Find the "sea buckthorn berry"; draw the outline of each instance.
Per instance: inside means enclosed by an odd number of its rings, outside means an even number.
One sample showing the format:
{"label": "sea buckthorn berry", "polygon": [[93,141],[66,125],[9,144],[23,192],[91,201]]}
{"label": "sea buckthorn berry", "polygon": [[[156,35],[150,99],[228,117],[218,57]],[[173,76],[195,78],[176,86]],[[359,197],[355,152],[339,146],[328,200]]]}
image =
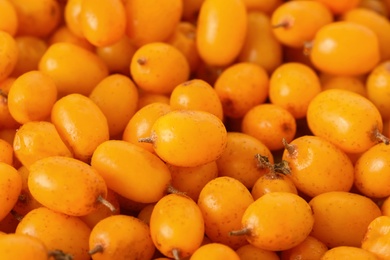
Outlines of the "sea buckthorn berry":
{"label": "sea buckthorn berry", "polygon": [[108,69],[105,63],[95,54],[82,47],[66,42],[59,43],[56,43],[50,46],[42,57],[38,65],[39,70],[49,75],[55,82],[58,88],[59,96],[63,96],[68,94],[79,93],[85,95],[89,95],[92,90],[96,85],[99,82],[108,75]]}
{"label": "sea buckthorn berry", "polygon": [[364,196],[348,192],[340,191],[333,191],[320,194],[310,200],[309,204],[312,208],[314,219],[314,225],[310,235],[325,243],[330,248],[338,246],[354,246],[359,247],[370,222],[381,214],[379,207],[371,200]]}
{"label": "sea buckthorn berry", "polygon": [[271,21],[268,15],[259,11],[250,11],[247,16],[247,30],[246,37],[239,55],[237,59],[240,62],[252,62],[262,67],[270,74],[282,63],[282,45],[276,38],[272,30]]}
{"label": "sea buckthorn berry", "polygon": [[361,1],[362,0],[341,0],[337,1],[329,0],[315,0],[322,3],[328,7],[333,13],[333,14],[338,15],[346,12],[358,6]]}
{"label": "sea buckthorn berry", "polygon": [[273,155],[267,146],[256,138],[244,133],[236,132],[227,132],[227,145],[221,156],[217,160],[218,172],[219,176],[226,176],[234,178],[238,180],[248,188],[251,189],[258,178],[268,172],[268,169],[263,169],[259,168],[255,158],[256,153],[267,157],[270,163],[274,163]]}
{"label": "sea buckthorn berry", "polygon": [[330,75],[325,73],[321,73],[319,77],[320,79],[321,84],[321,88],[322,90],[333,89],[343,89],[354,92],[361,95],[365,97],[367,97],[367,93],[366,84],[365,80],[360,77],[354,76],[340,76]]}
{"label": "sea buckthorn berry", "polygon": [[296,187],[292,180],[287,176],[283,174],[275,173],[270,172],[272,173],[265,174],[258,178],[253,187],[251,190],[252,197],[256,200],[262,196],[267,193],[274,192],[290,192],[295,194],[299,194]]}
{"label": "sea buckthorn berry", "polygon": [[54,125],[52,123],[45,121],[32,121],[24,124],[19,128],[14,137],[13,146],[14,151],[17,158],[25,167],[29,168],[31,164],[40,159],[51,156],[60,156],[73,157],[71,152],[62,140]]}
{"label": "sea buckthorn berry", "polygon": [[51,120],[55,126],[61,138],[71,150],[75,158],[85,161],[88,161],[91,157],[96,147],[101,143],[109,139],[109,129],[106,117],[100,109],[91,99],[80,94],[70,94],[60,99],[54,104],[51,115]]}
{"label": "sea buckthorn berry", "polygon": [[198,201],[199,194],[205,185],[210,181],[218,177],[218,170],[217,163],[214,161],[203,165],[192,167],[184,167],[176,166],[168,164],[167,165],[171,173],[172,178],[171,185],[176,189],[184,193],[195,201]]}
{"label": "sea buckthorn berry", "polygon": [[91,43],[96,46],[105,46],[116,43],[118,41],[125,35],[126,17],[124,5],[121,0],[100,0],[98,5],[94,0],[83,0],[81,5],[80,22],[82,31],[85,38]]}
{"label": "sea buckthorn berry", "polygon": [[[201,61],[197,48],[196,43],[196,26],[189,22],[180,22],[177,26],[174,32],[171,36],[166,42],[170,44],[180,50],[186,57],[190,67],[190,72],[195,72],[199,65]],[[189,1],[183,1],[183,3]]]}
{"label": "sea buckthorn berry", "polygon": [[12,37],[16,34],[18,26],[18,19],[15,8],[9,0],[1,0],[0,3],[0,17],[3,17],[2,18],[0,22],[0,30],[9,33]]}
{"label": "sea buckthorn berry", "polygon": [[88,254],[88,242],[91,229],[81,220],[77,217],[71,216],[56,212],[44,207],[40,207],[31,211],[25,215],[19,223],[15,232],[17,234],[25,234],[37,238],[43,242],[48,250],[51,251],[60,250],[71,255],[76,259],[84,260],[88,260],[91,258]]}
{"label": "sea buckthorn berry", "polygon": [[370,29],[365,26],[353,22],[343,21],[338,21],[324,26],[318,30],[310,48],[310,58],[316,68],[323,72],[336,75],[350,76],[359,75],[367,73],[373,69],[381,59],[378,36]]}
{"label": "sea buckthorn berry", "polygon": [[371,71],[368,76],[366,83],[367,96],[369,100],[371,100],[378,109],[382,116],[382,120],[386,120],[390,119],[390,97],[389,99],[390,93],[390,61],[387,61],[380,64]]}
{"label": "sea buckthorn berry", "polygon": [[12,116],[10,113],[8,106],[7,96],[11,87],[13,83],[16,79],[13,77],[8,77],[2,81],[0,81],[0,129],[4,130],[7,129],[17,129],[20,125]]}
{"label": "sea buckthorn berry", "polygon": [[18,59],[11,76],[16,77],[21,75],[32,70],[37,70],[39,62],[41,58],[47,49],[48,47],[47,43],[42,39],[37,37],[31,36],[19,36],[15,38],[18,49]]}
{"label": "sea buckthorn berry", "polygon": [[245,244],[247,245],[242,246],[236,250],[236,252],[240,258],[242,260],[254,260],[258,259],[265,260],[280,260],[280,259],[277,253],[273,251],[261,249],[250,244]]}
{"label": "sea buckthorn berry", "polygon": [[152,43],[146,44],[139,48],[133,55],[130,66],[130,73],[133,79],[139,88],[145,91],[161,94],[169,94],[178,85],[188,80],[190,71],[189,65],[187,60],[183,53],[173,46],[162,42],[154,42]]}
{"label": "sea buckthorn berry", "polygon": [[[125,7],[127,22],[127,27],[126,32],[129,37],[136,46],[141,46],[148,43],[164,41],[173,33],[182,16],[183,4],[183,0],[171,0],[159,1],[157,2],[153,0],[133,0],[131,1],[126,1]],[[152,24],[149,19],[154,19]]]}
{"label": "sea buckthorn berry", "polygon": [[159,117],[152,126],[150,138],[142,138],[138,141],[151,142],[157,155],[164,161],[173,165],[185,167],[193,167],[208,163],[217,160],[226,148],[227,140],[227,132],[223,123],[219,118],[212,114],[207,112],[194,110],[175,110]]}
{"label": "sea buckthorn berry", "polygon": [[390,189],[387,184],[390,180],[390,146],[383,143],[375,145],[366,151],[360,156],[355,165],[355,176],[354,181],[355,187],[359,190],[361,194],[365,195],[371,198],[382,198],[390,196]]}
{"label": "sea buckthorn berry", "polygon": [[256,138],[272,151],[278,150],[283,148],[282,139],[284,138],[287,140],[292,141],[295,136],[297,128],[296,121],[292,114],[286,109],[278,105],[268,103],[255,106],[246,113],[242,121],[242,132]]}
{"label": "sea buckthorn berry", "polygon": [[101,220],[92,230],[89,239],[89,253],[93,260],[105,260],[114,259],[121,260],[152,259],[155,249],[155,248],[150,235],[149,228],[144,222],[132,216],[120,215],[115,215]]}
{"label": "sea buckthorn berry", "polygon": [[[14,206],[12,214],[13,212],[22,216],[26,215],[27,213],[36,208],[38,208],[44,206],[40,203],[32,196],[30,191],[28,187],[28,183],[29,171],[27,167],[23,166],[22,165],[19,169],[18,167],[18,172],[20,175],[22,179],[22,187],[18,200]],[[17,218],[16,215],[15,218]]]}
{"label": "sea buckthorn berry", "polygon": [[209,243],[211,244],[207,244],[200,247],[193,253],[189,259],[192,260],[213,259],[237,260],[240,260],[240,258],[236,252],[230,247],[224,244],[220,243]]}
{"label": "sea buckthorn berry", "polygon": [[13,157],[14,151],[13,147],[10,143],[5,140],[0,138],[0,162],[3,162],[8,164],[12,166],[13,164]]}
{"label": "sea buckthorn berry", "polygon": [[120,40],[113,44],[107,46],[101,47],[96,47],[96,54],[104,61],[108,68],[111,73],[120,73],[129,76],[130,72],[129,71],[129,67],[133,56],[136,50],[136,48],[129,38],[127,36],[123,36]]}
{"label": "sea buckthorn berry", "polygon": [[321,259],[324,260],[341,260],[345,259],[368,260],[376,260],[378,259],[374,254],[363,249],[358,247],[343,246],[339,246],[333,248],[329,250],[323,255]]}
{"label": "sea buckthorn berry", "polygon": [[22,179],[17,170],[12,166],[4,162],[0,162],[0,193],[1,204],[0,213],[0,221],[5,218],[12,209],[16,203],[20,194],[22,187]]}
{"label": "sea buckthorn berry", "polygon": [[370,222],[361,244],[361,248],[370,252],[376,255],[378,259],[386,259],[390,257],[390,250],[389,243],[390,235],[389,231],[390,223],[390,216],[386,215],[387,216],[379,216]]}
{"label": "sea buckthorn berry", "polygon": [[342,20],[359,24],[363,25],[370,29],[377,35],[381,57],[381,61],[389,60],[390,56],[390,50],[386,47],[390,45],[390,23],[388,19],[377,13],[373,11],[369,10],[365,8],[355,8],[343,14]]}
{"label": "sea buckthorn berry", "polygon": [[281,0],[245,0],[242,2],[244,2],[248,11],[258,11],[266,13],[268,15],[272,14],[275,9],[284,2]]}
{"label": "sea buckthorn berry", "polygon": [[216,66],[222,66],[231,64],[237,57],[244,43],[247,30],[247,14],[244,2],[240,0],[205,0],[202,5],[197,20],[197,25],[196,42],[199,53],[203,61],[208,64]]}
{"label": "sea buckthorn berry", "polygon": [[307,109],[311,100],[321,91],[321,86],[319,78],[313,69],[306,65],[295,62],[289,62],[283,64],[276,69],[270,77],[269,90],[269,98],[271,103],[282,107],[286,109],[297,119],[306,117]]}
{"label": "sea buckthorn berry", "polygon": [[34,0],[26,2],[23,0],[11,0],[11,2],[14,6],[17,14],[18,20],[18,26],[17,35],[27,35],[41,37],[46,37],[57,27],[60,22],[61,18],[61,12],[59,2],[52,0]]}
{"label": "sea buckthorn berry", "polygon": [[200,209],[196,203],[193,200],[186,196],[177,194],[168,194],[162,198],[155,204],[150,221],[150,231],[153,242],[157,249],[165,256],[177,259],[181,259],[189,256],[194,253],[196,249],[200,247],[204,237],[204,220]]}
{"label": "sea buckthorn berry", "polygon": [[76,159],[62,156],[53,156],[41,159],[33,163],[29,168],[28,187],[33,197],[39,202],[45,206],[55,211],[74,216],[82,216],[90,213],[98,207],[105,199],[107,195],[107,187],[103,179],[96,170],[89,165]]}
{"label": "sea buckthorn berry", "polygon": [[266,101],[268,95],[269,85],[269,77],[265,69],[253,63],[245,62],[237,63],[225,69],[217,79],[214,85],[214,87],[222,103],[224,114],[229,117],[236,118],[241,118],[253,107]]}
{"label": "sea buckthorn berry", "polygon": [[18,48],[15,40],[9,33],[0,30],[0,81],[2,81],[8,77],[12,72],[15,67],[18,60]]}
{"label": "sea buckthorn berry", "polygon": [[25,259],[44,260],[48,260],[48,251],[46,247],[42,241],[34,237],[28,235],[20,234],[9,234],[5,235],[0,235],[0,257],[3,259]]}
{"label": "sea buckthorn berry", "polygon": [[285,142],[285,149],[282,157],[289,165],[291,172],[290,176],[298,190],[311,197],[330,191],[349,191],[353,185],[354,177],[354,169],[352,163],[347,155],[335,145],[323,138],[309,135],[306,135],[295,139],[289,144]]}
{"label": "sea buckthorn berry", "polygon": [[51,77],[37,70],[33,70],[25,73],[17,78],[10,89],[8,95],[8,107],[11,114],[16,121],[22,124],[32,121],[46,120],[50,117],[51,111],[57,99],[57,88],[55,83]]}
{"label": "sea buckthorn berry", "polygon": [[281,254],[281,260],[300,259],[321,259],[321,258],[328,250],[328,248],[324,243],[317,239],[309,235],[306,239],[296,246],[290,249],[282,251]]}
{"label": "sea buckthorn berry", "polygon": [[81,25],[81,16],[80,18],[82,8],[82,4],[84,0],[68,0],[66,3],[64,10],[64,18],[66,25],[72,33],[79,37],[84,38]]}
{"label": "sea buckthorn berry", "polygon": [[313,215],[309,204],[301,197],[295,194],[287,192],[272,192],[264,195],[248,206],[242,218],[242,229],[230,232],[233,235],[245,235],[249,243],[259,248],[267,250],[276,251],[287,250],[299,244],[306,239],[312,229],[314,221]]}
{"label": "sea buckthorn berry", "polygon": [[248,206],[254,201],[248,189],[239,181],[231,177],[218,177],[207,183],[200,192],[198,200],[198,205],[202,213],[205,224],[205,233],[211,241],[221,243],[234,249],[234,250],[248,243],[244,236],[230,236],[228,231],[241,229],[241,218]]}
{"label": "sea buckthorn berry", "polygon": [[348,153],[357,153],[365,151],[377,143],[383,128],[383,123],[380,113],[373,103],[361,95],[346,90],[336,89],[330,89],[321,92],[310,102],[307,113],[307,122],[310,129],[314,135],[321,137],[329,141]]}
{"label": "sea buckthorn berry", "polygon": [[136,86],[130,78],[124,75],[118,74],[111,74],[98,83],[92,91],[89,97],[92,101],[96,103],[107,119],[109,131],[111,137],[121,135],[129,121],[136,111],[138,103],[138,91]]}
{"label": "sea buckthorn berry", "polygon": [[153,144],[137,141],[141,138],[148,138],[151,134],[151,129],[154,123],[159,117],[167,113],[172,110],[169,105],[164,103],[157,102],[146,105],[138,110],[132,117],[127,124],[124,130],[122,138],[125,141],[129,142],[145,149],[151,152],[154,152]]}
{"label": "sea buckthorn berry", "polygon": [[72,43],[79,46],[84,48],[89,51],[93,51],[96,47],[94,46],[84,38],[77,35],[72,31],[70,30],[68,26],[64,25],[62,25],[55,30],[48,40],[48,44],[51,45],[55,43],[64,42]]}
{"label": "sea buckthorn berry", "polygon": [[[135,202],[148,203],[152,203],[156,202],[166,194],[168,186],[171,180],[171,176],[169,170],[165,164],[155,155],[142,148],[128,142],[119,140],[109,140],[99,145],[94,152],[92,157],[91,164],[105,180],[108,187],[120,195]],[[142,171],[142,175],[138,174]]]}
{"label": "sea buckthorn berry", "polygon": [[189,81],[184,82],[174,88],[170,96],[170,101],[169,103],[172,110],[178,110],[182,109],[193,110],[199,110],[208,112],[215,115],[221,120],[223,120],[223,110],[221,102],[217,93],[215,89],[208,83],[202,80],[198,79],[194,79]]}
{"label": "sea buckthorn berry", "polygon": [[154,204],[149,204],[145,206],[138,212],[137,217],[139,219],[148,225],[150,224],[150,221],[151,215],[153,211],[155,204],[153,203]]}
{"label": "sea buckthorn berry", "polygon": [[326,6],[319,2],[313,1],[289,1],[278,6],[271,16],[271,21],[274,28],[273,32],[278,40],[285,45],[296,48],[303,47],[305,43],[312,40],[319,29],[324,26],[333,22],[333,15],[329,9]]}

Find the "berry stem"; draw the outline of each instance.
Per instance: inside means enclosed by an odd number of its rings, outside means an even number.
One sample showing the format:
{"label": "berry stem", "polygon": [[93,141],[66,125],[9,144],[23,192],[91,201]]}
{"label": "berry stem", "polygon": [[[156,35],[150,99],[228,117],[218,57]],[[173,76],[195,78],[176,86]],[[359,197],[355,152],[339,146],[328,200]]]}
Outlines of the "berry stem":
{"label": "berry stem", "polygon": [[140,138],[139,137],[138,142],[150,143],[153,143],[155,141],[151,138],[153,137],[147,137],[145,138]]}
{"label": "berry stem", "polygon": [[381,133],[378,129],[379,128],[375,128],[373,132],[373,133],[375,140],[380,141],[378,142],[383,142],[384,144],[389,145],[390,143],[390,139]]}
{"label": "berry stem", "polygon": [[48,253],[48,257],[51,258],[51,257],[55,259],[56,260],[73,260],[73,256],[69,254],[67,254],[60,250],[50,250]]}
{"label": "berry stem", "polygon": [[172,249],[172,254],[174,259],[176,260],[180,260],[180,250],[176,248]]}
{"label": "berry stem", "polygon": [[295,146],[288,143],[284,137],[282,140],[282,142],[285,148],[291,157],[295,156],[293,157],[295,157],[297,153],[297,150]]}
{"label": "berry stem", "polygon": [[249,228],[242,228],[244,229],[231,231],[230,230],[229,235],[234,236],[250,235],[251,232]]}
{"label": "berry stem", "polygon": [[99,244],[97,245],[87,253],[90,255],[93,255],[97,253],[102,253],[104,250],[103,246]]}
{"label": "berry stem", "polygon": [[114,206],[114,205],[104,198],[104,197],[100,195],[97,197],[97,201],[105,206],[110,209],[111,212],[116,212],[117,209]]}

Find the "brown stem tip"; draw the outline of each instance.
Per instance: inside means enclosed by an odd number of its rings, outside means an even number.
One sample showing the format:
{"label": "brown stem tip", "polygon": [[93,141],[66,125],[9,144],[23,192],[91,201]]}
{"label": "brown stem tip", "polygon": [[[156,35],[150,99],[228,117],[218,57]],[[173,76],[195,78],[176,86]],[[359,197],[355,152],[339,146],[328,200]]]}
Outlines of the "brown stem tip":
{"label": "brown stem tip", "polygon": [[48,252],[49,259],[50,258],[54,258],[56,260],[72,260],[74,259],[72,255],[64,253],[63,251],[59,250],[52,250]]}
{"label": "brown stem tip", "polygon": [[282,142],[285,148],[291,157],[296,156],[297,152],[296,146],[293,145],[288,143],[284,137],[282,140]]}
{"label": "brown stem tip", "polygon": [[242,228],[244,229],[231,231],[229,233],[230,236],[237,236],[250,235],[251,232],[249,228]]}
{"label": "brown stem tip", "polygon": [[138,142],[149,143],[154,143],[154,141],[152,137],[148,137],[144,138],[140,138],[139,137]]}
{"label": "brown stem tip", "polygon": [[174,259],[176,260],[180,260],[180,250],[176,248],[172,249],[172,254]]}
{"label": "brown stem tip", "polygon": [[379,128],[375,128],[373,132],[374,139],[379,142],[381,142],[387,145],[389,145],[390,143],[390,139],[381,133],[378,129]]}

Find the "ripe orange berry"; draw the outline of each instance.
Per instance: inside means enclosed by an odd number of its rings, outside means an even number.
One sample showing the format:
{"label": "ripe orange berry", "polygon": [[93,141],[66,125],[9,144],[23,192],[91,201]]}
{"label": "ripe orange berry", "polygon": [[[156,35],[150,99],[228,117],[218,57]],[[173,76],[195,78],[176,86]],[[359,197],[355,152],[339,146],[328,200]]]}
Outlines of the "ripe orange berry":
{"label": "ripe orange berry", "polygon": [[2,17],[1,21],[0,22],[0,30],[9,33],[13,37],[16,33],[18,26],[18,19],[17,14],[15,8],[9,0],[0,0],[0,17]]}
{"label": "ripe orange berry", "polygon": [[148,203],[152,203],[156,202],[166,194],[168,186],[171,180],[171,176],[168,168],[157,156],[142,148],[128,142],[119,140],[110,140],[102,143],[95,149],[91,161],[92,168],[95,168],[104,179],[108,187],[120,195],[135,202]]}
{"label": "ripe orange berry", "polygon": [[315,0],[322,3],[328,7],[335,15],[338,15],[346,12],[358,6],[360,2],[360,0],[341,0],[337,1],[329,0]]}
{"label": "ripe orange berry", "polygon": [[240,258],[240,259],[247,260],[254,260],[258,259],[267,260],[280,260],[280,259],[277,253],[273,251],[261,249],[250,244],[247,244],[237,249],[236,252]]}
{"label": "ripe orange berry", "polygon": [[139,48],[133,55],[130,66],[130,73],[134,81],[141,90],[161,94],[170,94],[176,86],[188,80],[190,71],[189,65],[187,60],[183,53],[173,46],[162,42],[155,42],[146,44]]}
{"label": "ripe orange berry", "polygon": [[[230,236],[228,231],[241,229],[241,219],[248,206],[254,201],[248,189],[239,181],[231,177],[225,177],[216,178],[207,183],[202,189],[198,199],[198,205],[202,213],[205,224],[205,233],[211,241],[221,243],[235,249],[247,244],[246,238],[243,236]],[[236,214],[231,214],[232,211]]]}
{"label": "ripe orange berry", "polygon": [[220,157],[226,147],[227,141],[227,132],[223,123],[219,118],[212,114],[207,112],[194,110],[175,110],[159,117],[152,126],[150,138],[140,139],[139,141],[151,142],[157,155],[164,161],[173,165],[185,167],[194,167],[214,161]]}
{"label": "ripe orange berry", "polygon": [[237,60],[240,62],[252,62],[262,67],[270,74],[282,63],[282,45],[276,38],[273,32],[270,17],[265,13],[258,11],[252,11],[247,13],[247,30],[246,37]]}
{"label": "ripe orange berry", "polygon": [[370,222],[382,214],[378,206],[371,200],[365,196],[343,191],[333,191],[320,194],[310,200],[309,204],[312,208],[314,220],[314,225],[310,235],[325,243],[330,248],[338,246],[352,246],[359,247]]}
{"label": "ripe orange berry", "polygon": [[317,1],[289,1],[278,6],[271,15],[271,21],[274,28],[273,31],[277,39],[286,46],[297,48],[303,47],[305,43],[312,40],[319,29],[324,26],[333,22],[333,15],[329,9],[323,4]]}
{"label": "ripe orange berry", "polygon": [[349,191],[353,185],[354,177],[354,169],[352,163],[347,155],[343,151],[333,144],[325,139],[317,136],[306,135],[295,139],[289,144],[285,143],[285,149],[282,157],[288,164],[291,170],[290,176],[297,189],[307,195],[313,197],[322,193],[332,191]]}
{"label": "ripe orange berry", "polygon": [[3,259],[25,259],[44,260],[48,260],[48,251],[46,247],[42,241],[34,237],[28,235],[20,234],[9,234],[5,235],[0,235],[0,257]]}
{"label": "ripe orange berry", "polygon": [[51,111],[57,99],[57,88],[55,83],[51,77],[40,71],[33,70],[23,74],[15,80],[10,89],[8,95],[8,107],[11,114],[16,121],[22,124],[32,121],[46,120],[50,117]]}
{"label": "ripe orange berry", "polygon": [[106,117],[110,135],[112,137],[121,135],[129,121],[136,111],[138,103],[138,91],[136,86],[130,78],[124,75],[118,74],[111,74],[98,83],[89,95],[89,97],[101,110]]}
{"label": "ripe orange berry", "polygon": [[306,239],[296,246],[290,249],[282,251],[281,254],[281,260],[300,259],[298,258],[305,259],[321,259],[322,256],[328,251],[328,247],[321,241],[309,235]]}
{"label": "ripe orange berry", "polygon": [[313,40],[312,46],[310,50],[310,58],[316,68],[323,72],[336,75],[351,76],[364,74],[372,70],[380,60],[381,57],[378,37],[373,31],[365,26],[356,23],[344,21],[338,21],[324,26],[318,30]]}
{"label": "ripe orange berry", "polygon": [[108,70],[107,66],[96,54],[89,51],[84,48],[68,42],[60,42],[50,46],[42,57],[39,63],[39,70],[50,76],[55,81],[60,97],[68,94],[79,93],[85,95],[89,95],[95,85],[108,75]]}
{"label": "ripe orange berry", "polygon": [[378,109],[382,116],[382,120],[386,120],[390,119],[390,101],[389,97],[390,93],[390,61],[386,61],[381,63],[372,70],[369,74],[366,83],[367,96],[369,100],[371,100]]}
{"label": "ripe orange berry", "polygon": [[13,157],[14,151],[13,147],[9,142],[5,140],[0,138],[0,162],[3,162],[13,166]]}
{"label": "ripe orange berry", "polygon": [[15,40],[9,33],[0,30],[0,81],[2,81],[8,77],[12,72],[15,67],[18,60],[18,48]]}
{"label": "ripe orange berry", "polygon": [[286,109],[297,119],[306,117],[307,109],[311,100],[321,91],[321,86],[319,78],[313,69],[306,65],[296,62],[289,62],[283,64],[276,69],[270,77],[269,94],[269,98],[271,103],[282,107]]}
{"label": "ripe orange berry", "polygon": [[245,62],[241,62],[230,66],[223,71],[217,79],[214,85],[214,87],[222,103],[224,114],[229,117],[236,118],[241,118],[253,107],[266,101],[268,95],[269,85],[269,78],[265,69],[253,63]]}
{"label": "ripe orange berry", "polygon": [[254,137],[260,141],[269,149],[273,151],[283,148],[282,138],[291,141],[295,136],[297,127],[295,118],[293,116],[288,110],[278,105],[268,103],[255,106],[247,112],[243,118],[241,128],[242,126],[242,132]]}
{"label": "ripe orange berry", "polygon": [[320,77],[321,87],[322,90],[332,89],[336,88],[337,89],[343,89],[357,93],[365,97],[367,97],[367,93],[366,84],[365,80],[360,77],[356,76],[339,76],[331,75],[324,73],[322,73],[318,76]]}
{"label": "ripe orange berry", "polygon": [[240,0],[205,0],[201,6],[197,20],[196,42],[199,53],[203,61],[209,65],[222,66],[231,64],[237,57],[243,45],[247,29],[247,14],[245,4]]}
{"label": "ripe orange berry", "polygon": [[378,259],[374,254],[363,249],[358,247],[344,246],[340,246],[329,249],[321,258],[321,259],[325,260],[346,259],[350,259],[352,258],[358,260],[376,260]]}
{"label": "ripe orange berry", "polygon": [[150,220],[150,231],[153,242],[157,249],[165,256],[180,259],[191,255],[199,248],[203,240],[204,234],[204,222],[201,211],[196,203],[191,199],[189,197],[177,194],[169,194],[160,199],[155,205]]}
{"label": "ripe orange berry", "polygon": [[194,80],[187,81],[180,84],[174,88],[170,96],[169,104],[172,110],[178,110],[182,109],[193,110],[199,110],[208,112],[215,115],[221,120],[223,120],[223,110],[221,102],[215,89],[208,83],[202,80],[198,79],[192,79]]}
{"label": "ripe orange berry", "polygon": [[1,172],[0,177],[0,197],[1,201],[0,216],[0,221],[3,220],[12,209],[16,203],[20,194],[22,186],[22,179],[17,170],[12,166],[4,162],[0,162],[0,168]]}
{"label": "ripe orange berry", "polygon": [[82,8],[82,4],[84,0],[68,0],[65,6],[64,11],[64,18],[66,25],[72,33],[81,38],[84,38],[81,25],[81,18],[80,16]]}
{"label": "ripe orange berry", "polygon": [[[49,46],[55,43],[64,42],[72,43],[81,47],[85,48],[87,50],[92,51],[96,48],[94,46],[84,38],[77,35],[71,30],[70,30],[68,26],[64,25],[62,25],[55,30],[48,40]],[[68,1],[69,3],[72,1]]]}
{"label": "ripe orange berry", "polygon": [[322,92],[313,98],[308,108],[307,115],[307,122],[310,129],[314,135],[324,138],[340,148],[345,152],[350,153],[357,153],[365,151],[377,143],[383,128],[383,124],[381,116],[378,110],[372,102],[360,95],[346,90],[338,89],[330,89]]}
{"label": "ripe orange berry", "polygon": [[59,2],[52,0],[34,0],[26,2],[23,0],[12,0],[11,2],[15,8],[17,14],[18,20],[18,26],[17,35],[25,35],[41,37],[45,37],[49,35],[57,27],[60,22],[61,16],[61,12]]}
{"label": "ripe orange berry", "polygon": [[40,207],[31,211],[25,215],[19,223],[15,232],[17,234],[25,234],[37,238],[43,242],[49,251],[60,250],[71,255],[76,259],[85,260],[90,260],[90,256],[88,254],[88,242],[91,229],[81,220],[77,217],[71,216],[56,212],[44,207]]}
{"label": "ripe orange berry", "polygon": [[[139,47],[148,43],[164,41],[173,33],[182,15],[183,5],[183,1],[179,0],[171,0],[159,1],[157,2],[153,0],[133,0],[125,2],[125,9],[127,21],[126,33],[135,45]],[[150,19],[154,19],[151,24]]]}
{"label": "ripe orange berry", "polygon": [[54,104],[51,115],[51,120],[55,126],[61,138],[72,152],[75,158],[86,161],[90,160],[93,152],[99,144],[109,139],[109,129],[106,117],[97,105],[89,98],[80,94],[70,94],[60,99]]}
{"label": "ripe orange berry", "polygon": [[368,227],[361,244],[361,248],[376,255],[378,259],[385,259],[390,257],[390,247],[388,246],[389,236],[390,216],[386,215],[384,216],[379,216],[377,217],[369,223]]}
{"label": "ripe orange berry", "polygon": [[371,198],[384,198],[390,196],[390,190],[387,184],[390,179],[390,164],[389,166],[390,158],[389,152],[390,150],[390,146],[383,143],[375,145],[363,153],[357,160],[355,167],[355,175],[354,182],[355,186],[360,192],[362,194]]}
{"label": "ripe orange berry", "polygon": [[242,218],[242,230],[234,231],[231,232],[232,235],[245,235],[249,243],[259,248],[274,251],[287,250],[299,244],[304,241],[311,231],[313,226],[314,220],[313,214],[309,205],[303,198],[295,194],[287,192],[272,192],[264,195],[248,206]]}
{"label": "ripe orange berry", "polygon": [[93,260],[105,260],[113,259],[122,260],[151,259],[154,253],[155,248],[151,238],[148,226],[140,220],[132,216],[120,215],[115,215],[101,220],[92,230],[89,239],[89,253]]}
{"label": "ripe orange berry", "polygon": [[255,157],[256,154],[260,154],[267,157],[270,163],[274,163],[273,155],[267,146],[256,138],[244,133],[236,132],[228,132],[227,137],[227,145],[221,156],[217,160],[218,172],[219,176],[227,176],[236,179],[246,186],[250,190],[258,178],[268,172],[268,169],[263,169],[259,168]]}
{"label": "ripe orange berry", "polygon": [[125,35],[126,17],[124,5],[121,0],[100,0],[98,4],[93,0],[83,0],[81,6],[81,10],[79,18],[80,19],[81,29],[84,36],[89,42],[96,46],[105,46],[113,44],[117,42]]}
{"label": "ripe orange berry", "polygon": [[22,164],[27,168],[36,161],[43,158],[51,156],[60,156],[73,157],[71,152],[62,140],[53,123],[42,121],[33,121],[24,124],[19,128],[15,135],[13,143],[13,147],[15,155]]}
{"label": "ripe orange berry", "polygon": [[281,0],[243,0],[243,1],[245,4],[248,11],[258,11],[266,13],[268,15],[272,14],[272,13],[277,7],[283,3],[283,1]]}
{"label": "ripe orange berry", "polygon": [[272,173],[265,174],[258,178],[256,182],[255,182],[251,191],[252,196],[255,200],[268,193],[273,192],[290,192],[295,194],[299,194],[298,193],[297,189],[293,181],[287,176],[282,174],[274,173],[270,172]]}

